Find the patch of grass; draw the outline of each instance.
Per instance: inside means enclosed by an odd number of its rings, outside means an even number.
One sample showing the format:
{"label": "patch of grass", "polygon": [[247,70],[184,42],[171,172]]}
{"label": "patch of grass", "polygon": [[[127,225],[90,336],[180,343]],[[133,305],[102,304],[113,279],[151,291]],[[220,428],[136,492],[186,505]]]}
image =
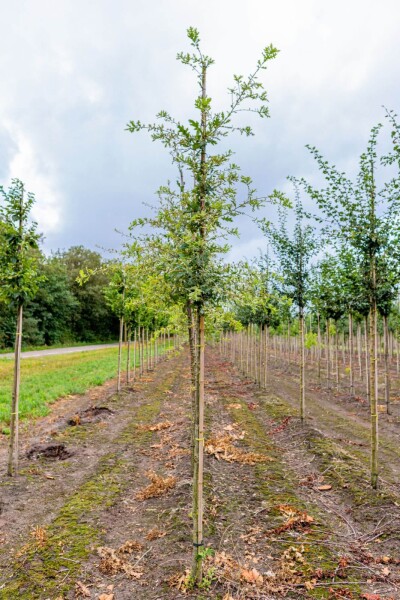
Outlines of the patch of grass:
{"label": "patch of grass", "polygon": [[[45,416],[49,411],[49,405],[59,398],[74,394],[81,394],[93,387],[98,386],[115,377],[117,373],[117,362],[118,348],[110,348],[103,350],[98,350],[55,356],[54,355],[22,360],[21,369],[20,419],[25,419],[34,417]],[[13,361],[3,360],[0,363],[0,424],[8,424],[10,415],[10,404],[13,375]],[[124,347],[122,360],[123,369],[126,364],[126,349]],[[133,350],[130,357],[132,367],[134,363]],[[136,365],[139,359],[136,355]]]}

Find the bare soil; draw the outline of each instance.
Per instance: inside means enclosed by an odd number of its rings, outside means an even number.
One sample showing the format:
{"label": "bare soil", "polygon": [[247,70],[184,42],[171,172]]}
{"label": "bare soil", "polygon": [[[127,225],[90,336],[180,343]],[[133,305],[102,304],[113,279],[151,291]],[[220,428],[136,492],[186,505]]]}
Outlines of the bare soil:
{"label": "bare soil", "polygon": [[[172,600],[186,598],[230,600],[289,598],[347,598],[361,600],[400,599],[400,507],[398,430],[396,420],[382,418],[382,482],[379,492],[371,491],[368,481],[368,412],[343,394],[335,396],[312,384],[307,391],[307,422],[302,425],[297,417],[296,375],[272,366],[267,390],[261,390],[210,346],[206,356],[206,380],[205,543],[214,553],[206,557],[202,589],[191,589],[185,574],[191,563],[191,408],[189,363],[186,351],[174,355],[118,396],[113,381],[82,396],[64,399],[52,405],[51,414],[30,424],[23,430],[19,478],[1,478],[0,530],[1,550],[0,599],[55,600],[81,598],[108,600]],[[32,462],[25,453],[36,446],[59,445],[72,454],[63,461],[41,455]],[[6,438],[0,445],[0,469],[5,472]]]}

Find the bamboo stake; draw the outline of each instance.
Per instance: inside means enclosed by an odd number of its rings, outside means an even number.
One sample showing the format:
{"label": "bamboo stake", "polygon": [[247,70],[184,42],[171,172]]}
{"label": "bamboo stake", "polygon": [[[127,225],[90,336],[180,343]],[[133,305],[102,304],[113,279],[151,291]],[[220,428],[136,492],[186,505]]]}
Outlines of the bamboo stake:
{"label": "bamboo stake", "polygon": [[20,372],[21,352],[22,334],[23,312],[23,306],[21,302],[18,308],[17,313],[17,319],[14,358],[14,374],[10,421],[10,435],[9,450],[7,474],[12,477],[14,473],[18,475],[18,461],[19,439],[19,403],[20,381]]}
{"label": "bamboo stake", "polygon": [[118,347],[118,360],[117,381],[117,392],[120,392],[121,388],[121,365],[122,351],[123,337],[123,333],[124,321],[122,317],[120,319],[119,346]]}
{"label": "bamboo stake", "polygon": [[392,414],[391,413],[390,402],[390,384],[389,361],[389,349],[388,326],[388,319],[386,315],[383,317],[384,327],[384,351],[385,373],[385,396],[386,410],[388,415]]}
{"label": "bamboo stake", "polygon": [[304,423],[305,413],[305,355],[304,351],[305,347],[304,328],[304,319],[303,310],[304,309],[300,308],[299,315],[300,339],[301,348],[300,349],[300,414],[301,422]]}
{"label": "bamboo stake", "polygon": [[128,338],[127,339],[127,358],[126,377],[126,381],[128,385],[130,381],[131,361],[131,328],[129,327],[127,334]]}
{"label": "bamboo stake", "polygon": [[352,315],[353,314],[349,313],[349,364],[350,374],[349,372],[350,380],[350,394],[353,398],[354,396],[354,384],[353,361],[353,320]]}

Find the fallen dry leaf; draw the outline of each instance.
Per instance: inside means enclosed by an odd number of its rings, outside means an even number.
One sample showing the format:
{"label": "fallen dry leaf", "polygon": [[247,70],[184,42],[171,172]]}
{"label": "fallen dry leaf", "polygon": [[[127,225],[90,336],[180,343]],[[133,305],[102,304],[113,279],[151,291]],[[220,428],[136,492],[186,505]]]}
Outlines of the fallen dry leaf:
{"label": "fallen dry leaf", "polygon": [[154,425],[139,425],[138,428],[143,431],[159,431],[167,429],[173,426],[173,423],[169,422],[170,421],[166,421],[164,422],[160,422]]}
{"label": "fallen dry leaf", "polygon": [[317,582],[316,578],[308,581],[307,580],[304,584],[304,585],[308,591],[310,591],[314,589]]}
{"label": "fallen dry leaf", "polygon": [[82,597],[89,598],[91,597],[91,593],[88,587],[78,580],[75,585],[75,591],[76,597]]}
{"label": "fallen dry leaf", "polygon": [[117,552],[120,554],[131,554],[134,552],[138,552],[143,549],[143,545],[140,543],[136,541],[129,540],[124,543],[124,544],[120,546]]}
{"label": "fallen dry leaf", "polygon": [[109,594],[103,593],[99,595],[98,600],[114,600],[114,597],[115,599],[114,593]]}
{"label": "fallen dry leaf", "polygon": [[31,530],[30,534],[36,541],[39,546],[43,547],[45,544],[48,538],[47,532],[43,527],[37,526]]}
{"label": "fallen dry leaf", "polygon": [[97,553],[102,559],[99,566],[101,572],[108,575],[114,575],[120,572],[122,572],[132,578],[139,579],[143,576],[143,571],[139,568],[135,568],[128,562],[124,556],[118,556],[119,551],[108,547],[97,547]]}
{"label": "fallen dry leaf", "polygon": [[241,578],[248,583],[255,585],[258,587],[261,587],[263,583],[263,578],[262,576],[255,568],[251,569],[243,569],[245,568],[241,569]]}
{"label": "fallen dry leaf", "polygon": [[172,588],[177,588],[185,595],[190,585],[190,570],[186,569],[185,573],[177,573],[171,576],[168,580],[168,585]]}
{"label": "fallen dry leaf", "polygon": [[322,491],[328,491],[332,489],[332,486],[328,484],[324,484],[324,485],[319,486],[318,485],[317,490]]}
{"label": "fallen dry leaf", "polygon": [[158,475],[152,471],[148,471],[147,476],[152,483],[147,486],[138,492],[135,497],[138,500],[142,501],[151,498],[158,497],[163,495],[176,486],[176,478],[173,476],[169,476],[165,478]]}
{"label": "fallen dry leaf", "polygon": [[285,517],[287,519],[285,523],[268,532],[275,534],[281,533],[289,530],[303,528],[313,524],[315,519],[310,515],[308,515],[305,511],[301,511],[289,505],[279,505],[277,508]]}
{"label": "fallen dry leaf", "polygon": [[160,530],[156,527],[155,527],[148,532],[145,539],[149,541],[153,541],[153,540],[161,538],[166,536],[166,532]]}
{"label": "fallen dry leaf", "polygon": [[221,435],[208,439],[205,444],[205,449],[207,453],[214,456],[218,460],[222,459],[228,462],[238,462],[242,464],[254,465],[254,464],[273,460],[271,458],[261,454],[253,452],[247,452],[237,447],[232,443],[238,439],[242,439],[242,435],[235,435],[231,433]]}

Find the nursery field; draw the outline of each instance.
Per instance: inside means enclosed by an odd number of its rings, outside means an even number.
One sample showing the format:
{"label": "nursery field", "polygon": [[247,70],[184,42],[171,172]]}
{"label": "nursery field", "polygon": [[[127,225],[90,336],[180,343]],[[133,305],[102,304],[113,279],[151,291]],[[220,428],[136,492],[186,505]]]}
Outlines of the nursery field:
{"label": "nursery field", "polygon": [[[320,388],[311,379],[307,391],[307,417],[302,425],[298,417],[297,373],[282,362],[270,360],[268,385],[262,390],[243,374],[215,347],[206,347],[205,522],[204,575],[199,588],[191,591],[187,575],[192,553],[191,484],[191,407],[189,355],[186,349],[178,350],[117,395],[114,381],[86,393],[54,402],[46,416],[30,421],[21,436],[20,475],[16,478],[1,477],[1,569],[0,598],[53,600],[84,598],[107,600],[205,599],[346,598],[361,600],[396,599],[400,597],[400,487],[398,483],[399,450],[397,404],[391,416],[381,415],[382,476],[379,490],[372,490],[369,480],[368,413],[361,400],[350,400],[347,393]],[[5,471],[5,439],[3,435],[0,467]],[[53,445],[53,453],[42,453],[42,444]]]}

